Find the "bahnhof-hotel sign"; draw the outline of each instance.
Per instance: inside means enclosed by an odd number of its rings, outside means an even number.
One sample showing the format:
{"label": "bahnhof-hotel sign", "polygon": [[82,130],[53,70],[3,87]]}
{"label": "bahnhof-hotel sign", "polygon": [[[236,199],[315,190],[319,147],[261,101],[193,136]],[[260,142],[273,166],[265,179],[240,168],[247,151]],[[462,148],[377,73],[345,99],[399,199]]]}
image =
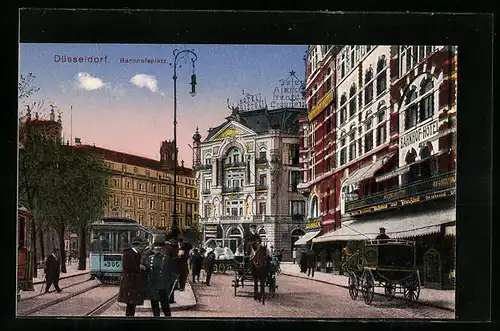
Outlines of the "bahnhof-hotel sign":
{"label": "bahnhof-hotel sign", "polygon": [[438,120],[435,120],[422,126],[417,128],[406,134],[400,138],[400,148],[402,149],[420,142],[432,137],[438,133],[439,129]]}

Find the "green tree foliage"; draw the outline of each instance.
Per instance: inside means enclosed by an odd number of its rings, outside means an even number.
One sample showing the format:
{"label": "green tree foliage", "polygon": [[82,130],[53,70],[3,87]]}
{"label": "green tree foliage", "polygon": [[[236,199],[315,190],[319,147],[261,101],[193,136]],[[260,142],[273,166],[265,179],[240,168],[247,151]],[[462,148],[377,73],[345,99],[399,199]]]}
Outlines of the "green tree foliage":
{"label": "green tree foliage", "polygon": [[45,175],[51,166],[57,147],[53,139],[51,139],[44,134],[40,127],[28,125],[24,125],[20,127],[20,140],[22,147],[19,151],[19,162],[18,187],[19,201],[24,203],[31,211],[33,215],[30,224],[31,244],[33,272],[34,277],[37,277],[36,235],[38,227],[36,221],[43,218],[42,200],[40,199],[46,180]]}
{"label": "green tree foliage", "polygon": [[[28,125],[22,131],[24,146],[20,151],[19,184],[20,196],[25,199],[30,209],[36,212],[37,217],[45,219],[58,233],[61,256],[61,261],[65,261],[64,242],[64,236],[69,228],[77,228],[80,233],[80,263],[79,267],[85,269],[86,256],[85,237],[90,223],[100,217],[109,198],[107,182],[110,173],[104,165],[102,157],[90,149],[72,146],[63,146],[52,137],[46,135],[35,127]],[[64,262],[61,271],[66,272]]]}

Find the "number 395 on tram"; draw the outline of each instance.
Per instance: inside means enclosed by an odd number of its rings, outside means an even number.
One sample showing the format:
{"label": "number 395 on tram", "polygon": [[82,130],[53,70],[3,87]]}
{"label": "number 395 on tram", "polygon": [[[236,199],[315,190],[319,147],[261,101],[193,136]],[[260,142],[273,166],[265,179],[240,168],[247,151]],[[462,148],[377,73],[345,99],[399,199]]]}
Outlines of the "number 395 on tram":
{"label": "number 395 on tram", "polygon": [[92,278],[98,278],[102,283],[118,284],[122,271],[122,255],[124,250],[129,247],[133,238],[140,237],[143,241],[147,242],[152,240],[152,233],[147,229],[139,224],[134,219],[110,217],[111,218],[104,218],[91,224],[90,265],[90,273]]}

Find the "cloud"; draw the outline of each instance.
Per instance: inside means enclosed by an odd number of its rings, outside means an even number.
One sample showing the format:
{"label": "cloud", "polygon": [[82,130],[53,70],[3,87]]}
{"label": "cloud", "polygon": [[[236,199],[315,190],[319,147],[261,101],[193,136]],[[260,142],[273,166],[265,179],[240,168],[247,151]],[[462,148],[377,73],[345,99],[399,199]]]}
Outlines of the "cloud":
{"label": "cloud", "polygon": [[106,85],[100,78],[94,77],[87,73],[83,72],[79,72],[76,76],[78,83],[78,88],[84,89],[87,90],[94,90],[99,89],[105,86]]}
{"label": "cloud", "polygon": [[157,81],[155,77],[150,75],[141,74],[137,74],[130,79],[130,83],[131,83],[141,88],[145,87],[149,89],[152,92],[157,92],[158,90]]}

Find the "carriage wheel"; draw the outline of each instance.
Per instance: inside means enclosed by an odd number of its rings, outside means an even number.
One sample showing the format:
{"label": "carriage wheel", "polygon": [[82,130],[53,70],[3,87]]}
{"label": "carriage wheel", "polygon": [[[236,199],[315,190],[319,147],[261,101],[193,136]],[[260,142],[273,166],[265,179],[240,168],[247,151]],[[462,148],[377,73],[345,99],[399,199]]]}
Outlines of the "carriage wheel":
{"label": "carriage wheel", "polygon": [[217,274],[219,270],[218,269],[218,265],[216,264],[214,264],[213,269],[213,273],[216,274]]}
{"label": "carriage wheel", "polygon": [[410,304],[416,303],[419,297],[420,291],[420,287],[416,278],[412,276],[412,279],[405,284],[404,289],[404,297],[409,305]]}
{"label": "carriage wheel", "polygon": [[366,304],[370,305],[373,299],[374,295],[374,282],[370,275],[366,275],[364,280],[363,283],[362,290],[363,298]]}
{"label": "carriage wheel", "polygon": [[225,274],[226,270],[226,268],[225,264],[221,263],[219,265],[219,271],[221,274]]}
{"label": "carriage wheel", "polygon": [[348,281],[348,287],[350,296],[352,300],[355,300],[357,298],[358,294],[358,281],[356,275],[352,273],[350,273]]}
{"label": "carriage wheel", "polygon": [[388,301],[390,301],[393,299],[394,299],[396,291],[396,287],[395,285],[391,283],[387,283],[385,286],[385,294]]}

